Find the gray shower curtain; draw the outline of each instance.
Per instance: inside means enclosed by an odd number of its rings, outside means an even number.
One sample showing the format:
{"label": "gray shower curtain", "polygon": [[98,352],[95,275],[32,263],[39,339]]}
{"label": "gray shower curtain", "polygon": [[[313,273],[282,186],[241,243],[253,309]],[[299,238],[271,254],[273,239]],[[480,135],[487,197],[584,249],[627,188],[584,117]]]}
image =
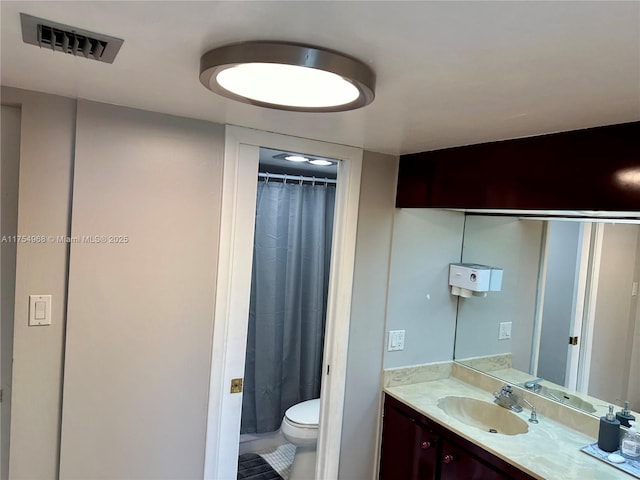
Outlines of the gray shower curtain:
{"label": "gray shower curtain", "polygon": [[319,397],[328,286],[335,194],[334,185],[270,182],[259,181],[258,187],[253,266],[243,399],[241,433],[256,433],[271,432],[278,429],[286,409],[299,402]]}

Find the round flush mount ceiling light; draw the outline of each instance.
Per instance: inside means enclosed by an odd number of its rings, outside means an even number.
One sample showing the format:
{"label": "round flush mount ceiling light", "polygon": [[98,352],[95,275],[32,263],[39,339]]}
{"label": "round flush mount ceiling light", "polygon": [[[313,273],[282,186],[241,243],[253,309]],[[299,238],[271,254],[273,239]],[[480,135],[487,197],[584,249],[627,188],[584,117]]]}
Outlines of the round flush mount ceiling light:
{"label": "round flush mount ceiling light", "polygon": [[207,52],[200,59],[200,80],[203,85],[216,93],[241,102],[264,107],[293,111],[314,112],[331,112],[353,110],[367,105],[374,100],[375,74],[367,65],[355,59],[333,51],[305,45],[280,42],[246,42],[224,46]]}

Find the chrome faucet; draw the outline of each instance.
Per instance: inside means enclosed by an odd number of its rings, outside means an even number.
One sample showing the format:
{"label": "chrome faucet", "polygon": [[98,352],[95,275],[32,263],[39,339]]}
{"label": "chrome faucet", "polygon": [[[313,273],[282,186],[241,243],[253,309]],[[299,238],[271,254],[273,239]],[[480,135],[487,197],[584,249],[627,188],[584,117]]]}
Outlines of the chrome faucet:
{"label": "chrome faucet", "polygon": [[521,405],[518,404],[518,398],[516,394],[512,392],[512,387],[509,385],[504,385],[500,392],[494,392],[495,401],[494,402],[500,406],[506,408],[515,412],[522,412],[523,409]]}
{"label": "chrome faucet", "polygon": [[540,382],[544,379],[540,378],[538,378],[528,381],[523,384],[526,389],[533,390],[534,392],[538,392],[543,388],[540,384]]}

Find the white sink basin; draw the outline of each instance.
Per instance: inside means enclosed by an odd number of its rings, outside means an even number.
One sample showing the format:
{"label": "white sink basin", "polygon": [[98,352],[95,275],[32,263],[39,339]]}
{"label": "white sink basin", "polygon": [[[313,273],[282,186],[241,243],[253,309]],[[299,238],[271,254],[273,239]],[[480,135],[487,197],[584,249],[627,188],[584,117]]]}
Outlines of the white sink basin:
{"label": "white sink basin", "polygon": [[512,412],[495,404],[467,397],[447,396],[438,400],[438,405],[444,412],[460,421],[484,431],[507,435],[516,435],[528,432],[528,423]]}

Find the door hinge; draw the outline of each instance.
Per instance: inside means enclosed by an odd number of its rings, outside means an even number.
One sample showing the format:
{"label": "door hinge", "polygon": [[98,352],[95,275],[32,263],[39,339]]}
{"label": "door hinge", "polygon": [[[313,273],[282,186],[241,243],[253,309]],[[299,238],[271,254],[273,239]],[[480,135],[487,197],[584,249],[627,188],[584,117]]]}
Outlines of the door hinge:
{"label": "door hinge", "polygon": [[569,344],[572,345],[577,345],[578,343],[578,336],[572,336],[570,337],[569,338]]}
{"label": "door hinge", "polygon": [[243,379],[241,378],[231,379],[231,386],[230,393],[241,393],[243,388]]}
{"label": "door hinge", "polygon": [[330,366],[331,365],[327,364],[327,370],[326,375],[329,375],[330,373]]}
{"label": "door hinge", "polygon": [[4,390],[0,389],[0,403],[2,403],[3,399],[3,391]]}

